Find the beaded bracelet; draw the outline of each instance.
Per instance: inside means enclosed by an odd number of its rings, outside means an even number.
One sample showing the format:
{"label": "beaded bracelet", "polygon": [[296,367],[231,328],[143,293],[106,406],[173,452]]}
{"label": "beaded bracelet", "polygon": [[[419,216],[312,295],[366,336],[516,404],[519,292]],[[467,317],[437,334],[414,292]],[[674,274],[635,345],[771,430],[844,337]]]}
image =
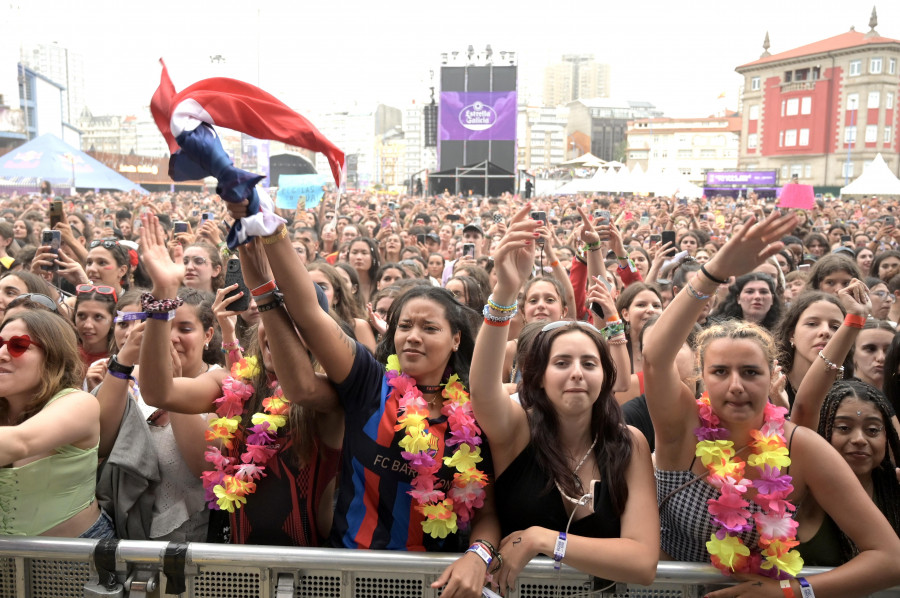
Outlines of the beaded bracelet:
{"label": "beaded bracelet", "polygon": [[[142,310],[153,317],[153,314],[160,314],[166,312],[172,312],[184,304],[184,300],[178,297],[171,299],[157,299],[147,292],[141,294],[141,300]],[[158,320],[163,318],[154,318]]]}
{"label": "beaded bracelet", "polygon": [[495,310],[501,312],[509,312],[517,310],[517,305],[518,304],[514,303],[508,306],[500,305],[495,302],[493,298],[493,293],[488,298],[488,305]]}
{"label": "beaded bracelet", "polygon": [[712,296],[709,294],[703,294],[696,290],[689,281],[686,285],[687,292],[690,296],[698,300],[704,301],[710,298]]}
{"label": "beaded bracelet", "polygon": [[830,361],[824,354],[821,349],[817,355],[825,362],[826,368],[829,371],[837,372],[840,376],[844,374],[844,366],[840,366]]}
{"label": "beaded bracelet", "polygon": [[502,316],[497,316],[491,313],[489,305],[485,305],[483,311],[483,315],[486,321],[489,320],[492,322],[508,322],[512,320],[517,314],[518,310],[517,309],[507,312]]}
{"label": "beaded bracelet", "polygon": [[623,334],[612,337],[607,340],[607,344],[612,345],[624,345],[628,342],[626,337],[623,332]]}
{"label": "beaded bracelet", "polygon": [[221,348],[222,352],[227,354],[233,351],[238,351],[242,352],[246,350],[240,345],[240,341],[236,339],[237,340],[227,343],[222,342]]}

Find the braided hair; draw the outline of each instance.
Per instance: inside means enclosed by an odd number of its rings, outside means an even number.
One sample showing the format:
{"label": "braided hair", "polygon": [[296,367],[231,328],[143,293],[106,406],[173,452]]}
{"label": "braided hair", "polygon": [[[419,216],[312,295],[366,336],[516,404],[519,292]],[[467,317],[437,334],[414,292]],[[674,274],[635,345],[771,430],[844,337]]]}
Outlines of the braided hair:
{"label": "braided hair", "polygon": [[[843,401],[848,398],[853,398],[873,404],[881,415],[887,440],[887,444],[883,461],[871,472],[873,484],[873,499],[876,505],[888,520],[896,533],[900,536],[900,486],[895,471],[900,455],[900,437],[892,422],[895,412],[883,393],[878,389],[866,383],[854,379],[840,381],[832,386],[825,398],[820,413],[818,433],[831,443],[833,437],[836,414]],[[842,558],[846,561],[857,555],[859,550],[849,537],[841,530],[840,547]]]}

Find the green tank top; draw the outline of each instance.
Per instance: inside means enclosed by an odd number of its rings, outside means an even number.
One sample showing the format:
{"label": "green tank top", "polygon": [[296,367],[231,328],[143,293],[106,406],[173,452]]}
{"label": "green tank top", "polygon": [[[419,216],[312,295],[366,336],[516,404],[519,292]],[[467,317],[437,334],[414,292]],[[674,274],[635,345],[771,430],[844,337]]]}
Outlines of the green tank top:
{"label": "green tank top", "polygon": [[[13,535],[36,536],[69,519],[89,506],[95,497],[99,442],[93,448],[83,449],[70,445],[58,447],[55,453],[20,467],[0,468],[0,535]],[[72,388],[61,390],[48,401],[45,407],[62,397],[77,391]]]}

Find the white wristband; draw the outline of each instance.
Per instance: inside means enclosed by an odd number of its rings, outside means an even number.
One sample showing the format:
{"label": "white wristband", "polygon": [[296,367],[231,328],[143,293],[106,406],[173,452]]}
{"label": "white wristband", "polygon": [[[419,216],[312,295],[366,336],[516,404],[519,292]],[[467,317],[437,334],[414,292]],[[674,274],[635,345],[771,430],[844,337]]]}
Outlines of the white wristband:
{"label": "white wristband", "polygon": [[554,560],[555,562],[554,569],[558,571],[561,567],[561,562],[565,556],[567,544],[567,537],[565,532],[560,532],[555,544],[554,553]]}

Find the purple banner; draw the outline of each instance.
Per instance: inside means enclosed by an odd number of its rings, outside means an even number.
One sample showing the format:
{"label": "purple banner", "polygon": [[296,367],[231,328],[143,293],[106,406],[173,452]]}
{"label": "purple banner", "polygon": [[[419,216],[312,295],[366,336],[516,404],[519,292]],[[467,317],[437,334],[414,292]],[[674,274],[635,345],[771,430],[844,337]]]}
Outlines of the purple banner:
{"label": "purple banner", "polygon": [[516,140],[517,104],[517,92],[511,92],[442,92],[440,96],[439,140]]}
{"label": "purple banner", "polygon": [[706,185],[732,185],[763,186],[771,186],[775,185],[778,171],[772,170],[764,171],[736,171],[708,172]]}

